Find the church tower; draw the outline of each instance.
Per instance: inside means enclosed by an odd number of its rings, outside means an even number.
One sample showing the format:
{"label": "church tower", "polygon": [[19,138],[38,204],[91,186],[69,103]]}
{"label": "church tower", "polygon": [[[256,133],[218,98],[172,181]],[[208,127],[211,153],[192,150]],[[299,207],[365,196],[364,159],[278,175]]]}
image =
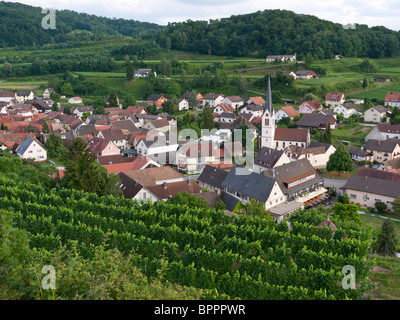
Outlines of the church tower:
{"label": "church tower", "polygon": [[266,101],[262,117],[261,130],[261,147],[268,147],[274,149],[275,124],[275,112],[272,105],[272,100],[271,89],[270,78],[268,78],[268,86],[267,90]]}

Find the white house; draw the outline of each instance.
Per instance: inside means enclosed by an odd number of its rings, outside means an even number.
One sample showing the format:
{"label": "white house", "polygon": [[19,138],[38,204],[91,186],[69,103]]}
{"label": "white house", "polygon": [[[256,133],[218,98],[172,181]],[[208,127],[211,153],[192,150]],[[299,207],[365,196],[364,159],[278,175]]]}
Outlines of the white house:
{"label": "white house", "polygon": [[378,122],[376,123],[382,122],[383,118],[385,118],[387,115],[388,108],[387,110],[384,106],[378,105],[379,106],[375,106],[365,111],[364,117],[364,121],[367,122]]}
{"label": "white house", "polygon": [[384,106],[387,106],[400,107],[400,93],[390,92],[388,92],[384,100]]}
{"label": "white house", "polygon": [[333,111],[337,114],[341,114],[345,119],[349,118],[351,115],[359,113],[356,107],[353,104],[349,103],[344,103],[346,104],[336,106]]}
{"label": "white house", "polygon": [[188,100],[187,100],[184,98],[180,99],[177,100],[178,106],[178,110],[180,111],[184,110],[188,110],[189,108],[189,104]]}
{"label": "white house", "polygon": [[212,109],[218,105],[221,104],[225,97],[224,95],[220,94],[206,94],[203,98],[203,109],[208,103],[208,106],[212,108]]}
{"label": "white house", "polygon": [[214,113],[216,113],[220,115],[224,113],[234,113],[235,111],[235,109],[229,104],[222,103],[220,104],[214,108]]}
{"label": "white house", "polygon": [[378,124],[367,134],[365,138],[365,143],[369,140],[385,140],[393,138],[400,139],[400,125],[380,124]]}
{"label": "white house", "polygon": [[82,117],[84,113],[88,113],[89,115],[93,115],[94,109],[92,106],[83,106],[81,107],[75,107],[71,109],[72,113],[77,115],[78,117]]}
{"label": "white house", "polygon": [[326,95],[325,102],[327,107],[329,106],[336,107],[336,106],[344,104],[345,100],[345,97],[343,92],[328,92]]}
{"label": "white house", "polygon": [[46,88],[46,89],[43,94],[43,99],[47,99],[50,98],[51,93],[56,93],[56,91],[52,88]]}
{"label": "white house", "polygon": [[255,117],[262,117],[264,107],[262,106],[264,105],[256,104],[249,104],[251,105],[247,105],[240,110],[240,114],[251,114]]}
{"label": "white house", "polygon": [[28,136],[17,150],[16,153],[21,159],[33,159],[36,161],[46,161],[47,159],[47,152],[41,143],[29,136]]}
{"label": "white house", "polygon": [[230,96],[225,98],[224,98],[221,103],[224,104],[228,104],[232,106],[235,110],[239,108],[244,105],[244,99],[239,96]]}
{"label": "white house", "polygon": [[276,114],[276,116],[275,121],[278,122],[283,118],[288,117],[292,120],[293,120],[295,116],[299,115],[299,113],[291,106],[288,106],[280,108]]}
{"label": "white house", "polygon": [[83,99],[79,97],[73,97],[69,99],[68,102],[68,103],[72,104],[76,104],[84,102],[83,101]]}
{"label": "white house", "polygon": [[24,102],[28,100],[33,100],[35,96],[34,97],[34,93],[30,90],[26,91],[19,91],[17,94],[16,98],[18,102]]}

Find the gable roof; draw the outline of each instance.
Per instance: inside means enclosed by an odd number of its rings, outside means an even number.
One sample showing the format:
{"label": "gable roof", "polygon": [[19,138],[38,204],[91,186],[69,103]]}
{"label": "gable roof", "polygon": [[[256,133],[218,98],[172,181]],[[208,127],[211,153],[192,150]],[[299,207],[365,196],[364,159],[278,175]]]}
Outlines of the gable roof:
{"label": "gable roof", "polygon": [[222,103],[224,104],[219,104],[216,108],[220,107],[224,112],[228,112],[233,113],[235,112],[235,110],[230,104]]}
{"label": "gable roof", "polygon": [[389,110],[388,109],[381,105],[377,105],[377,106],[372,107],[367,110],[368,111],[375,110],[379,112],[380,113],[385,113]]}
{"label": "gable roof", "polygon": [[286,128],[276,128],[275,133],[274,140],[283,141],[289,141],[304,142],[308,142],[309,132],[307,129]]}
{"label": "gable roof", "polygon": [[391,197],[395,198],[400,196],[400,182],[399,182],[371,177],[358,175],[351,175],[351,176],[346,183],[341,189],[347,190],[345,189],[360,191],[360,192],[369,193]]}
{"label": "gable roof", "polygon": [[400,102],[400,93],[392,92],[388,92],[386,95],[385,99],[383,100],[386,102]]}
{"label": "gable roof", "polygon": [[310,100],[303,102],[299,107],[299,108],[303,105],[307,105],[314,109],[314,110],[318,110],[318,109],[322,108],[322,106],[318,101],[314,100]]}
{"label": "gable roof", "polygon": [[328,92],[326,95],[326,96],[325,100],[328,101],[338,101],[342,100],[343,97],[344,99],[344,93],[342,92]]}
{"label": "gable roof", "polygon": [[294,106],[286,106],[281,108],[289,117],[294,117],[298,115],[299,113],[292,107]]}
{"label": "gable roof", "polygon": [[380,132],[391,133],[393,133],[400,134],[400,124],[393,125],[387,124],[379,124],[376,126]]}
{"label": "gable roof", "polygon": [[161,181],[165,181],[179,179],[183,179],[184,175],[175,170],[169,166],[162,167],[148,168],[141,170],[133,170],[122,173],[134,181],[136,181],[146,188],[157,185],[157,182]]}
{"label": "gable roof", "polygon": [[284,154],[284,150],[278,150],[266,147],[262,147],[257,154],[254,159],[254,164],[265,168],[273,168],[282,156]]}
{"label": "gable roof", "polygon": [[228,171],[220,169],[219,168],[208,165],[206,165],[197,180],[206,184],[213,186],[213,187],[218,189],[222,189],[222,183],[228,174]]}
{"label": "gable roof", "polygon": [[305,113],[297,123],[297,126],[311,127],[316,128],[325,127],[329,124],[328,123],[332,125],[336,123],[336,119],[331,115],[327,115],[320,113]]}
{"label": "gable roof", "polygon": [[23,142],[18,149],[16,153],[21,156],[25,153],[32,143],[36,142],[38,145],[44,149],[43,145],[36,140],[37,139],[30,137],[32,136],[27,136],[25,140]]}
{"label": "gable roof", "polygon": [[381,179],[393,181],[400,182],[400,173],[386,172],[388,171],[379,170],[365,167],[361,167],[358,173],[359,176],[376,178]]}
{"label": "gable roof", "polygon": [[369,139],[366,144],[366,150],[369,150],[387,152],[392,153],[396,147],[396,146],[400,144],[400,140],[399,139],[395,139],[379,140]]}
{"label": "gable roof", "polygon": [[222,187],[229,189],[256,200],[265,203],[268,199],[276,181],[275,179],[268,177],[262,174],[258,174],[249,170],[249,169],[244,167],[234,166],[228,174],[222,183]]}

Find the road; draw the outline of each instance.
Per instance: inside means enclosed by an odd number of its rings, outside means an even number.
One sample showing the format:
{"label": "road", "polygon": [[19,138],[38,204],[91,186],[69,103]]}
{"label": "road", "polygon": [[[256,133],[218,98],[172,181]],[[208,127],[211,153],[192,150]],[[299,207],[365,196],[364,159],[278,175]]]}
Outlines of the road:
{"label": "road", "polygon": [[335,187],[337,190],[345,185],[348,179],[338,179],[324,178],[324,186],[327,187]]}

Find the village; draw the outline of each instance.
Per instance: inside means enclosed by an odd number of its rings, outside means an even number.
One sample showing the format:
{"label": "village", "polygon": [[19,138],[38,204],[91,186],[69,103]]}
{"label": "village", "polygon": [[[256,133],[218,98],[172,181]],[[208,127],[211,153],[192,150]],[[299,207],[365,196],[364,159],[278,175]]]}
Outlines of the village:
{"label": "village", "polygon": [[[23,159],[33,159],[38,162],[50,162],[57,166],[59,179],[63,179],[65,168],[48,158],[46,147],[47,140],[52,135],[60,136],[64,146],[69,147],[77,137],[83,139],[90,151],[109,174],[118,174],[120,178],[119,186],[125,198],[141,201],[165,201],[183,191],[204,198],[212,209],[220,200],[224,203],[227,215],[237,214],[242,206],[253,199],[261,203],[278,223],[287,218],[298,209],[305,209],[330,203],[339,195],[348,194],[350,203],[359,204],[361,208],[373,208],[377,202],[384,202],[386,210],[390,211],[394,200],[400,196],[400,125],[390,125],[392,110],[387,106],[400,107],[400,93],[388,92],[383,106],[377,105],[361,113],[360,101],[346,101],[343,92],[328,92],[325,98],[325,105],[313,100],[285,106],[276,111],[272,103],[271,84],[269,79],[266,97],[244,97],[210,93],[203,94],[196,92],[197,105],[194,109],[199,112],[211,107],[213,120],[219,128],[201,136],[182,136],[177,127],[177,119],[162,109],[169,98],[163,94],[152,94],[141,105],[122,108],[122,104],[116,107],[105,108],[104,114],[95,114],[92,106],[83,105],[81,97],[65,97],[72,106],[67,114],[50,97],[55,90],[47,87],[42,96],[35,96],[32,91],[0,92],[0,149]],[[372,127],[359,148],[343,142],[357,172],[346,179],[326,179],[322,173],[326,170],[330,158],[340,146],[314,139],[315,135],[321,136],[330,135],[341,126],[342,121],[353,117],[363,118],[363,122]],[[189,110],[189,96],[194,93],[186,92],[177,102],[177,110],[182,111]],[[306,71],[290,75],[296,77],[316,77],[315,73]],[[247,130],[246,140],[234,138],[236,130]],[[243,155],[250,156],[251,162],[243,166]],[[148,75],[152,70],[138,70],[137,74]],[[151,106],[160,112],[154,115],[148,112]],[[290,122],[295,124],[287,128],[278,124]],[[250,145],[254,150],[245,149]]]}

